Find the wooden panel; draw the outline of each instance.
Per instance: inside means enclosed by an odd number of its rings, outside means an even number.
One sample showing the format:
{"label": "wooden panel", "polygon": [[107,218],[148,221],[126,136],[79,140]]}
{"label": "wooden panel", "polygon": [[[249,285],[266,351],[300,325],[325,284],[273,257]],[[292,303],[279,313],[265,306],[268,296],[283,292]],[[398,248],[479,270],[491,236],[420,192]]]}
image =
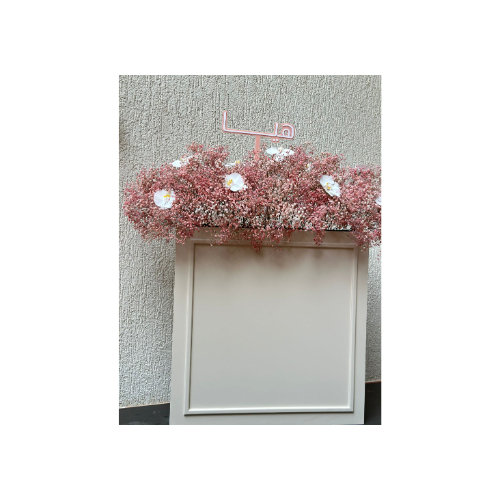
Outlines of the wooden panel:
{"label": "wooden panel", "polygon": [[[364,323],[361,330],[357,327],[359,294],[365,292],[364,307],[366,311],[366,284],[359,289],[359,268],[367,252],[359,259],[358,250],[346,236],[339,233],[328,233],[326,242],[320,247],[315,246],[309,233],[301,233],[279,251],[265,246],[258,254],[247,244],[238,243],[221,246],[210,246],[202,233],[188,243],[177,248],[174,324],[171,423],[302,423],[305,415],[314,416],[314,423],[358,423],[362,422],[363,396],[357,397],[358,376],[364,381]],[[366,261],[360,277],[366,282]],[[361,335],[360,346],[355,345]],[[358,367],[361,356],[363,365]]]}

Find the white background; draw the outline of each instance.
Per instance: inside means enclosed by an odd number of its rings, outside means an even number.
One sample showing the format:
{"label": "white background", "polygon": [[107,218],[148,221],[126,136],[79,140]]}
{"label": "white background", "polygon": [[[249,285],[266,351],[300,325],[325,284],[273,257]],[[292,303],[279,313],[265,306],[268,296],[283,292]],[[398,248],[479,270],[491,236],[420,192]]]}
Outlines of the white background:
{"label": "white background", "polygon": [[[71,4],[55,2],[11,4],[3,8],[2,143],[4,147],[1,206],[3,210],[2,447],[4,461],[2,487],[5,498],[128,498],[145,497],[238,499],[343,497],[358,498],[493,498],[498,496],[497,474],[498,422],[498,275],[497,252],[498,128],[497,31],[492,2],[442,2],[371,2],[287,4],[276,10],[267,3],[208,2],[173,5],[164,2]],[[383,361],[384,367],[383,426],[362,427],[178,427],[118,426],[117,404],[118,266],[117,229],[118,127],[117,96],[118,74],[216,74],[382,74],[384,200]]]}

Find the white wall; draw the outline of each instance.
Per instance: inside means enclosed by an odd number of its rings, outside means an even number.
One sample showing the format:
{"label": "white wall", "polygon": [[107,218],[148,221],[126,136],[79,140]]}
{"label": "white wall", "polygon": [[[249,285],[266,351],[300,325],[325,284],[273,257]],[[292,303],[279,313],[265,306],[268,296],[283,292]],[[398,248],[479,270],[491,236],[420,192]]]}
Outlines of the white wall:
{"label": "white wall", "polygon": [[[242,158],[254,145],[254,138],[221,133],[221,111],[227,110],[229,127],[253,130],[271,130],[275,122],[291,122],[296,128],[295,144],[310,142],[318,150],[345,154],[348,164],[381,163],[380,139],[381,129],[380,104],[381,80],[379,76],[121,76],[120,82],[120,407],[168,402],[170,398],[170,382],[172,327],[172,305],[175,258],[175,244],[162,242],[144,243],[124,216],[122,209],[124,184],[135,177],[142,167],[174,161],[186,152],[185,146],[193,141],[211,145],[224,144],[229,146],[232,160]],[[370,251],[368,303],[366,380],[381,379],[380,348],[380,262],[375,251]]]}

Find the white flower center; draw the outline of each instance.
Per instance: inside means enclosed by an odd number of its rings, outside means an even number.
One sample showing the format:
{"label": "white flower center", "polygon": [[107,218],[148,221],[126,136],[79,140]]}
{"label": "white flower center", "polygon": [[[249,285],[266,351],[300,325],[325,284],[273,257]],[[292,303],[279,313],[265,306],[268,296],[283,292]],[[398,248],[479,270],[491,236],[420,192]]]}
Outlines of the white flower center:
{"label": "white flower center", "polygon": [[227,186],[229,186],[233,183],[233,179],[229,179],[227,182]]}
{"label": "white flower center", "polygon": [[170,198],[171,195],[168,193],[164,195],[164,198]]}
{"label": "white flower center", "polygon": [[329,183],[326,183],[326,189],[329,190],[331,189],[331,187]]}
{"label": "white flower center", "polygon": [[240,162],[240,160],[236,160],[238,161],[235,161],[235,165],[238,165]]}

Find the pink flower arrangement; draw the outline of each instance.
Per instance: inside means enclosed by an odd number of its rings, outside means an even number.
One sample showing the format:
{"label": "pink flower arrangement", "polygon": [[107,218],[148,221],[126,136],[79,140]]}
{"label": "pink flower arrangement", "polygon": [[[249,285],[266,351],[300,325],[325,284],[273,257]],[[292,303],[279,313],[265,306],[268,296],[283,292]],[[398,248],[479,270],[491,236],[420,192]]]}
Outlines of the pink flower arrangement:
{"label": "pink flower arrangement", "polygon": [[232,239],[247,240],[258,250],[264,242],[278,243],[283,240],[287,241],[294,230],[311,230],[315,235],[314,241],[320,245],[326,230],[346,230],[362,248],[379,244],[381,240],[381,167],[348,167],[342,156],[329,154],[316,155],[308,148],[300,146],[287,155],[267,156],[262,149],[256,161],[251,150],[246,160],[225,166],[229,153],[225,147],[206,148],[193,143],[189,148],[193,155],[177,169],[170,164],[141,171],[135,181],[125,187],[124,213],[146,241],[158,238],[174,239],[183,244],[198,228],[217,227],[214,243],[222,244]]}

